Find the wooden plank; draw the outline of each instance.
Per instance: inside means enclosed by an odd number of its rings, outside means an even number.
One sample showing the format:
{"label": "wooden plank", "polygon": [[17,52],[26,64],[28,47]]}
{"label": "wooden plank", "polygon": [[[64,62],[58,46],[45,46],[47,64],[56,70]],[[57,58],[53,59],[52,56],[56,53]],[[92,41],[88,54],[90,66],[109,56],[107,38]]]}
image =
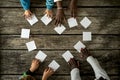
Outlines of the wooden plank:
{"label": "wooden plank", "polygon": [[[3,49],[27,49],[26,45],[24,44],[26,43],[33,40],[35,41],[37,48],[38,49],[74,49],[73,47],[79,40],[82,41],[82,35],[60,35],[62,36],[58,35],[31,35],[30,39],[22,39],[21,40],[20,35],[1,35],[0,48]],[[92,35],[93,40],[89,42],[83,42],[88,48],[93,49],[120,49],[120,39],[119,35]]]}
{"label": "wooden plank", "polygon": [[[92,31],[93,34],[120,34],[120,26],[119,28],[120,22],[119,24],[120,20],[120,10],[119,8],[115,9],[111,8],[110,9],[106,8],[105,9],[101,8],[94,8],[96,9],[90,8],[85,9],[83,8],[79,8],[79,17],[77,18],[78,20],[79,26],[74,28],[69,28],[67,23],[64,24],[67,29],[63,34],[82,34],[83,31]],[[54,30],[55,24],[54,26],[54,21],[49,25],[46,27],[45,26],[40,20],[39,23],[38,23],[31,27],[29,23],[22,17],[23,10],[22,9],[14,8],[16,9],[6,8],[7,9],[2,8],[1,10],[0,8],[0,15],[1,13],[0,18],[1,18],[0,23],[0,34],[19,34],[19,36],[21,32],[21,28],[30,28],[31,30],[31,34],[57,34]],[[92,22],[92,23],[88,29],[84,29],[80,24],[79,22],[84,18],[82,17],[86,17],[84,16],[88,16],[89,18]],[[38,18],[39,20],[43,15],[43,11],[44,13],[45,8],[41,9],[36,8],[34,12],[36,13],[36,15]],[[66,11],[66,15],[68,19],[70,16],[70,12]]]}
{"label": "wooden plank", "polygon": [[[78,6],[120,6],[120,1],[118,0],[84,0],[86,1],[82,0],[78,0]],[[0,2],[0,7],[21,7],[19,0],[5,0],[3,1]],[[36,0],[35,1],[33,0],[31,1],[32,7],[45,7],[45,1],[44,1],[40,0],[42,1]],[[69,5],[65,5],[69,3],[69,0],[67,0],[63,2],[63,4],[65,7]]]}
{"label": "wooden plank", "polygon": [[[29,52],[25,50],[1,50],[0,53],[1,51],[0,57],[1,55],[1,63],[0,74],[20,74],[27,70],[28,69],[29,69],[31,62],[35,55],[36,55],[38,51]],[[119,56],[120,58],[120,50],[90,50],[91,54],[98,59],[101,65],[106,71],[109,75],[113,75],[113,74],[115,75],[119,74],[120,70],[119,68],[120,66],[119,62],[120,64]],[[66,51],[56,50],[53,51],[49,50],[44,50],[46,51],[42,51],[48,55],[48,57],[46,59],[44,63],[42,63],[38,71],[39,72],[35,72],[38,74],[42,74],[43,71],[52,60],[55,59],[61,66],[57,71],[55,74],[60,74],[62,75],[66,74],[66,75],[70,73],[70,69],[69,66],[62,57],[61,55]],[[92,69],[89,64],[85,61],[81,60],[79,57],[79,55],[77,51],[71,51],[71,52],[75,57],[76,59],[80,60],[81,64],[81,68],[80,69],[81,75],[94,75],[94,73]]]}
{"label": "wooden plank", "polygon": [[[1,75],[0,78],[2,80],[18,80],[18,77],[21,75]],[[56,76],[54,75],[50,77],[49,80],[70,80],[70,76],[69,75],[67,76]],[[89,77],[89,80],[94,80],[94,76],[92,76],[86,75],[88,76],[85,75],[80,77],[83,79],[81,80],[87,80]],[[119,80],[120,79],[119,76],[110,76],[110,79],[113,80]],[[37,75],[36,77],[35,75],[36,80],[40,80],[41,79],[41,75]]]}

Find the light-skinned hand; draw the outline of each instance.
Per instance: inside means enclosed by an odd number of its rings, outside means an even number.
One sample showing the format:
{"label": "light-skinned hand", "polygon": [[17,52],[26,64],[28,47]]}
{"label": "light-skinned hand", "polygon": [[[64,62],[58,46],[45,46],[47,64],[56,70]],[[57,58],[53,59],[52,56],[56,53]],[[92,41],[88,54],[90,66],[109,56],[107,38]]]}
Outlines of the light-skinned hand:
{"label": "light-skinned hand", "polygon": [[46,9],[44,13],[45,14],[47,14],[47,16],[52,18],[53,17],[53,13],[52,10],[50,10]]}
{"label": "light-skinned hand", "polygon": [[39,65],[40,65],[40,61],[37,59],[33,59],[31,64],[30,71],[33,72],[38,69]]}
{"label": "light-skinned hand", "polygon": [[52,69],[48,67],[48,68],[45,69],[42,77],[42,80],[46,80],[54,73],[53,69]]}
{"label": "light-skinned hand", "polygon": [[29,10],[25,10],[24,14],[23,15],[26,19],[30,19],[32,15],[32,12]]}

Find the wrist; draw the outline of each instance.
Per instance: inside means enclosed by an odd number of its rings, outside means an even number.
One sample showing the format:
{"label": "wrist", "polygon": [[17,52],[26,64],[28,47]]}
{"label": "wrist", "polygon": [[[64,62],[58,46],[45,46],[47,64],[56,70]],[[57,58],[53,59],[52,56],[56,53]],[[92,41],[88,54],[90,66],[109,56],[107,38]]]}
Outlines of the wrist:
{"label": "wrist", "polygon": [[42,80],[47,80],[47,78],[46,77],[42,77]]}
{"label": "wrist", "polygon": [[64,9],[62,7],[58,7],[57,9]]}
{"label": "wrist", "polygon": [[27,10],[25,10],[25,12],[30,11],[29,9]]}
{"label": "wrist", "polygon": [[32,72],[36,71],[32,68],[28,69]]}

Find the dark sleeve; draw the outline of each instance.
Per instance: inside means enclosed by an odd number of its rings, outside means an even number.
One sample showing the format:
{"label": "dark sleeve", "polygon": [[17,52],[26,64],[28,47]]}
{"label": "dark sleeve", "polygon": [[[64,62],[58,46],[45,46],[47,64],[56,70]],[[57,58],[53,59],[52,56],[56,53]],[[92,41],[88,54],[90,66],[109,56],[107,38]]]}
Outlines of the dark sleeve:
{"label": "dark sleeve", "polygon": [[27,73],[25,74],[33,76],[34,74],[34,72],[32,72],[29,70],[25,72]]}

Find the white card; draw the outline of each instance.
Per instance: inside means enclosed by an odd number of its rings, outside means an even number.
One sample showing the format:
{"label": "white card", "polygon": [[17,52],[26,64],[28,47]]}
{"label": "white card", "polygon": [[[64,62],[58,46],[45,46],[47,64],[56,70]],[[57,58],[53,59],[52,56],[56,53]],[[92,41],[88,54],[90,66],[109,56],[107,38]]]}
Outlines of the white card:
{"label": "white card", "polygon": [[31,51],[37,49],[34,41],[29,41],[31,42],[26,43],[26,45],[28,49],[28,51]]}
{"label": "white card", "polygon": [[48,25],[52,20],[52,18],[48,17],[46,13],[41,19],[42,22],[46,25]]}
{"label": "white card", "polygon": [[30,33],[30,29],[22,29],[21,32],[21,38],[29,38]]}
{"label": "white card", "polygon": [[54,60],[47,66],[53,69],[55,71],[61,66]]}
{"label": "white card", "polygon": [[89,26],[92,22],[86,17],[85,17],[81,20],[80,24],[85,28],[88,28]]}
{"label": "white card", "polygon": [[68,22],[70,28],[77,26],[78,26],[77,20],[74,18],[70,18],[69,17]]}
{"label": "white card", "polygon": [[81,52],[81,48],[85,48],[85,45],[80,41],[78,41],[74,46],[75,49],[79,52]]}
{"label": "white card", "polygon": [[70,51],[66,51],[62,56],[65,60],[67,62],[72,58],[74,57],[71,53]]}
{"label": "white card", "polygon": [[92,39],[92,37],[91,32],[83,32],[83,41],[91,41]]}
{"label": "white card", "polygon": [[40,60],[40,62],[43,62],[46,58],[47,56],[44,52],[40,51],[39,51],[35,57],[35,58]]}
{"label": "white card", "polygon": [[30,24],[31,26],[38,22],[38,21],[37,17],[33,14],[30,19],[27,19],[27,20]]}
{"label": "white card", "polygon": [[53,29],[59,34],[62,34],[65,30],[66,29],[63,25],[59,26],[59,25]]}

